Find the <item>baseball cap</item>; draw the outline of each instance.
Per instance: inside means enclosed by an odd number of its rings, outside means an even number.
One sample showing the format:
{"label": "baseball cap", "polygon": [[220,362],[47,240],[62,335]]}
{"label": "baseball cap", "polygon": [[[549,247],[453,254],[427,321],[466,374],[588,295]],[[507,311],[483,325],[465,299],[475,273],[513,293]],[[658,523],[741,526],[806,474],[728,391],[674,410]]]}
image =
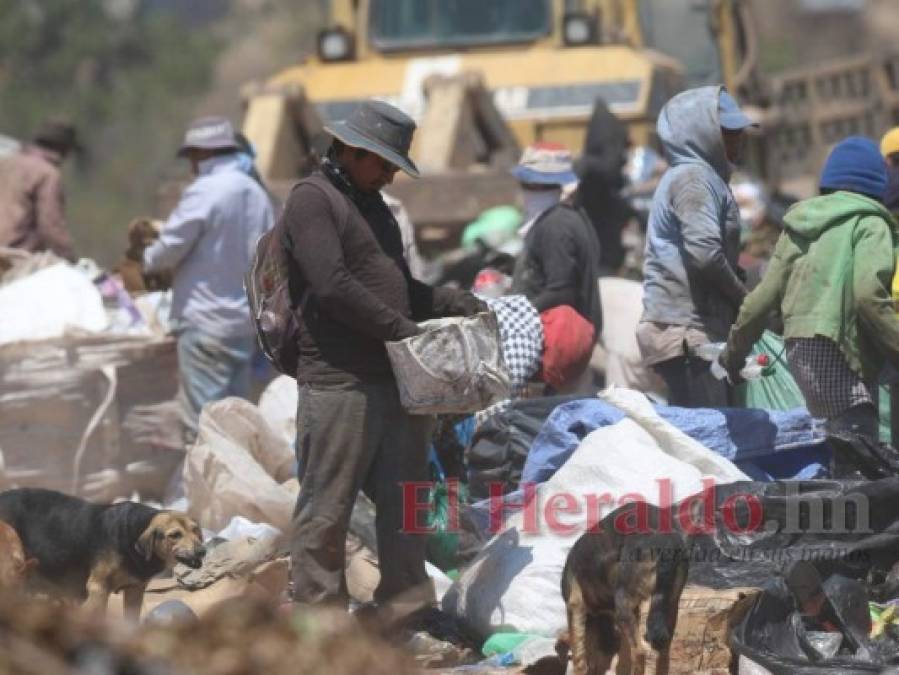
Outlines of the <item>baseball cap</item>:
{"label": "baseball cap", "polygon": [[722,128],[735,131],[744,129],[748,127],[758,127],[759,125],[751,120],[739,106],[736,100],[725,90],[721,89],[719,96],[719,123]]}
{"label": "baseball cap", "polygon": [[181,157],[185,156],[190,149],[211,150],[237,150],[235,135],[231,122],[227,118],[215,116],[197,118],[190,125],[185,134],[184,140],[177,154]]}

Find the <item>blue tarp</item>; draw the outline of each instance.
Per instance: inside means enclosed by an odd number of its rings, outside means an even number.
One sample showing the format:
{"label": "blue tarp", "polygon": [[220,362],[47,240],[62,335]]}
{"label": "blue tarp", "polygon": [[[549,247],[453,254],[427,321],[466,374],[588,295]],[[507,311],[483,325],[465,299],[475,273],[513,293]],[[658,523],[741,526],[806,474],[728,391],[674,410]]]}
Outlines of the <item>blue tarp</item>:
{"label": "blue tarp", "polygon": [[[830,459],[830,451],[824,442],[824,435],[804,408],[787,411],[774,411],[740,408],[716,409],[692,409],[656,406],[661,417],[710,449],[729,459],[754,480],[806,479],[823,475]],[[595,429],[617,423],[625,417],[624,413],[599,399],[584,399],[563,404],[556,408],[544,424],[532,446],[523,470],[522,482],[544,483],[565,463],[585,437]]]}

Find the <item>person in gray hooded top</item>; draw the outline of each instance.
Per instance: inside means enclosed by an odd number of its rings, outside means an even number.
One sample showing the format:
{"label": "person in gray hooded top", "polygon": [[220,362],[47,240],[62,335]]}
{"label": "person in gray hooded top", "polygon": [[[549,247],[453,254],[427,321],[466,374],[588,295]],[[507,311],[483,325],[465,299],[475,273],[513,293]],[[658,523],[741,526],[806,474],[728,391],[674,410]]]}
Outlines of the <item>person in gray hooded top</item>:
{"label": "person in gray hooded top", "polygon": [[670,404],[687,407],[723,407],[730,404],[730,386],[711,375],[709,363],[695,355],[695,349],[704,343],[724,341],[747,292],[738,266],[740,225],[739,210],[728,184],[732,164],[740,160],[745,129],[753,124],[722,86],[706,86],[682,92],[665,104],[656,127],[670,165],[655,192],[648,227],[644,264],[644,311],[636,334],[645,364],[654,368],[668,384]]}

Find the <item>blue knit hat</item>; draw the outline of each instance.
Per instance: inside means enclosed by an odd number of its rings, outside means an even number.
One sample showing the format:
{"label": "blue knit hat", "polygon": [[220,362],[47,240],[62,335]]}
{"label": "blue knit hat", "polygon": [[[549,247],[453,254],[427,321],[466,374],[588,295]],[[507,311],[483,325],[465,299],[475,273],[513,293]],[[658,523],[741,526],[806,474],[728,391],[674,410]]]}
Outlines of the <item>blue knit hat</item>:
{"label": "blue knit hat", "polygon": [[845,190],[862,194],[882,201],[887,187],[887,166],[876,143],[868,138],[854,136],[845,139],[835,146],[826,161],[821,176],[820,189]]}

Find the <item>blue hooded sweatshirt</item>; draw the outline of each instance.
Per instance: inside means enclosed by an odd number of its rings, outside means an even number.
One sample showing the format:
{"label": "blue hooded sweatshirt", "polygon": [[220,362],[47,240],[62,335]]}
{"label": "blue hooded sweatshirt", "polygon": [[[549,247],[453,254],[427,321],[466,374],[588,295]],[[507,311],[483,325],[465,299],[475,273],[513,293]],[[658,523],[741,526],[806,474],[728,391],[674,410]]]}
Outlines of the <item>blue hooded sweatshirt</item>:
{"label": "blue hooded sweatshirt", "polygon": [[725,340],[747,291],[736,271],[740,248],[740,223],[738,206],[728,185],[731,169],[727,160],[718,117],[719,86],[706,86],[682,92],[669,101],[661,111],[657,127],[670,167],[662,178],[654,196],[649,220],[644,261],[644,321],[695,328],[706,332],[713,341]]}

